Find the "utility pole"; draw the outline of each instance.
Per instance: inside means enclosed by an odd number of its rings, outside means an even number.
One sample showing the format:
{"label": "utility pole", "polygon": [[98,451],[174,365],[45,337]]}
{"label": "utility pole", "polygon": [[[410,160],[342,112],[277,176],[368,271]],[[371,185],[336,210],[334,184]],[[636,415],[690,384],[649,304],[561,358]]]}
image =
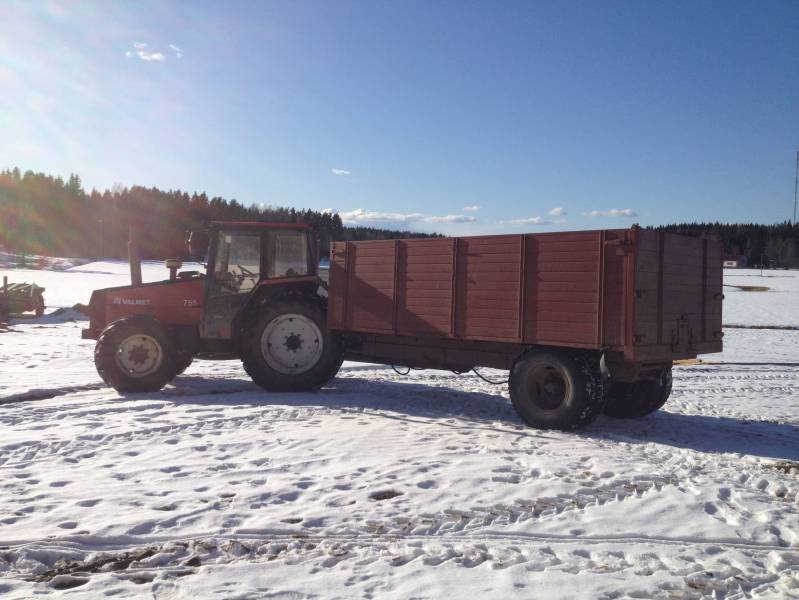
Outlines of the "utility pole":
{"label": "utility pole", "polygon": [[797,223],[797,198],[798,200],[797,192],[799,189],[799,151],[797,151],[796,169],[795,184],[795,197],[793,217],[793,224],[796,225]]}

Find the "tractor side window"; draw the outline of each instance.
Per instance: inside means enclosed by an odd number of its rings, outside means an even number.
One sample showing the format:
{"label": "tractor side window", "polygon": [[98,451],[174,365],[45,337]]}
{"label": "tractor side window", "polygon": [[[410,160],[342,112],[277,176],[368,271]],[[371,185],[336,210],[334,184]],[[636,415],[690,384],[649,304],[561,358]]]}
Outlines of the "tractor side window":
{"label": "tractor side window", "polygon": [[214,277],[222,292],[233,293],[248,293],[255,287],[259,280],[260,266],[260,235],[255,234],[220,232],[218,238]]}
{"label": "tractor side window", "polygon": [[309,275],[309,261],[307,237],[306,232],[286,230],[284,231],[270,231],[267,235],[268,277],[274,278]]}

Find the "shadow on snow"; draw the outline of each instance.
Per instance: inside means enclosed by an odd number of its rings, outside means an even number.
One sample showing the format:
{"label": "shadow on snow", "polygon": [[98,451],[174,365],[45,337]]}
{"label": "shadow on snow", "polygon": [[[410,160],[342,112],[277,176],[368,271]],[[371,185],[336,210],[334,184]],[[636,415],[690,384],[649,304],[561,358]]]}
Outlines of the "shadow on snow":
{"label": "shadow on snow", "polygon": [[789,423],[704,415],[690,415],[663,410],[643,418],[627,420],[601,417],[588,428],[575,432],[537,430],[526,426],[517,415],[504,395],[456,390],[446,386],[446,380],[455,376],[444,375],[436,381],[428,384],[342,377],[333,380],[330,385],[315,393],[266,393],[252,383],[239,379],[214,382],[214,390],[208,391],[209,380],[197,377],[182,377],[175,380],[176,387],[162,393],[176,404],[229,405],[316,407],[348,413],[367,413],[382,418],[424,423],[434,420],[441,426],[449,428],[491,430],[519,436],[539,438],[563,438],[568,436],[643,444],[653,443],[707,453],[737,453],[784,460],[799,461],[799,427]]}

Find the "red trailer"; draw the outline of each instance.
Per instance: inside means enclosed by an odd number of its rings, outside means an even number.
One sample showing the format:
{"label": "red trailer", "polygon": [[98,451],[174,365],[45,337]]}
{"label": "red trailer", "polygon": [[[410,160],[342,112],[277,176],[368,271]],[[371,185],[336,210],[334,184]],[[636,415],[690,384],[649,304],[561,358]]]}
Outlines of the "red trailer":
{"label": "red trailer", "polygon": [[254,381],[269,391],[316,390],[336,375],[343,358],[399,366],[465,371],[482,366],[509,370],[510,399],[522,418],[532,426],[569,429],[586,425],[602,412],[617,417],[639,417],[661,408],[670,394],[672,361],[721,351],[722,251],[721,243],[640,229],[333,243],[328,294],[316,271],[316,249],[308,228],[301,225],[220,222],[210,225],[207,273],[179,272],[179,261],[169,261],[170,281],[142,284],[132,256],[132,285],[95,291],[90,302],[90,326],[82,335],[98,340],[94,358],[101,377],[121,392],[158,390],[196,358],[240,358]]}
{"label": "red trailer", "polygon": [[[671,391],[671,361],[722,351],[722,245],[718,242],[634,228],[630,229],[472,237],[333,243],[327,325],[344,337],[347,357],[353,360],[462,371],[478,365],[510,370],[511,399],[523,418],[535,426],[574,427],[588,423],[601,411],[618,416],[639,416],[660,408]],[[578,393],[577,386],[586,390],[571,411],[564,411],[564,400]]]}

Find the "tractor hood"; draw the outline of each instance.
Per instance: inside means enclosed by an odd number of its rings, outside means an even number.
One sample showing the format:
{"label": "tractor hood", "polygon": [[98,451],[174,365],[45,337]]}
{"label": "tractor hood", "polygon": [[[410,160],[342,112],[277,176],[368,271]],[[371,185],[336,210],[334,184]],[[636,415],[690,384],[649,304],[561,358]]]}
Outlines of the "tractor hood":
{"label": "tractor hood", "polygon": [[104,328],[114,321],[128,316],[139,315],[151,316],[168,326],[198,325],[201,319],[205,276],[193,273],[190,277],[183,277],[173,280],[101,289],[93,292],[89,305],[90,327],[82,332],[83,339],[97,339]]}

